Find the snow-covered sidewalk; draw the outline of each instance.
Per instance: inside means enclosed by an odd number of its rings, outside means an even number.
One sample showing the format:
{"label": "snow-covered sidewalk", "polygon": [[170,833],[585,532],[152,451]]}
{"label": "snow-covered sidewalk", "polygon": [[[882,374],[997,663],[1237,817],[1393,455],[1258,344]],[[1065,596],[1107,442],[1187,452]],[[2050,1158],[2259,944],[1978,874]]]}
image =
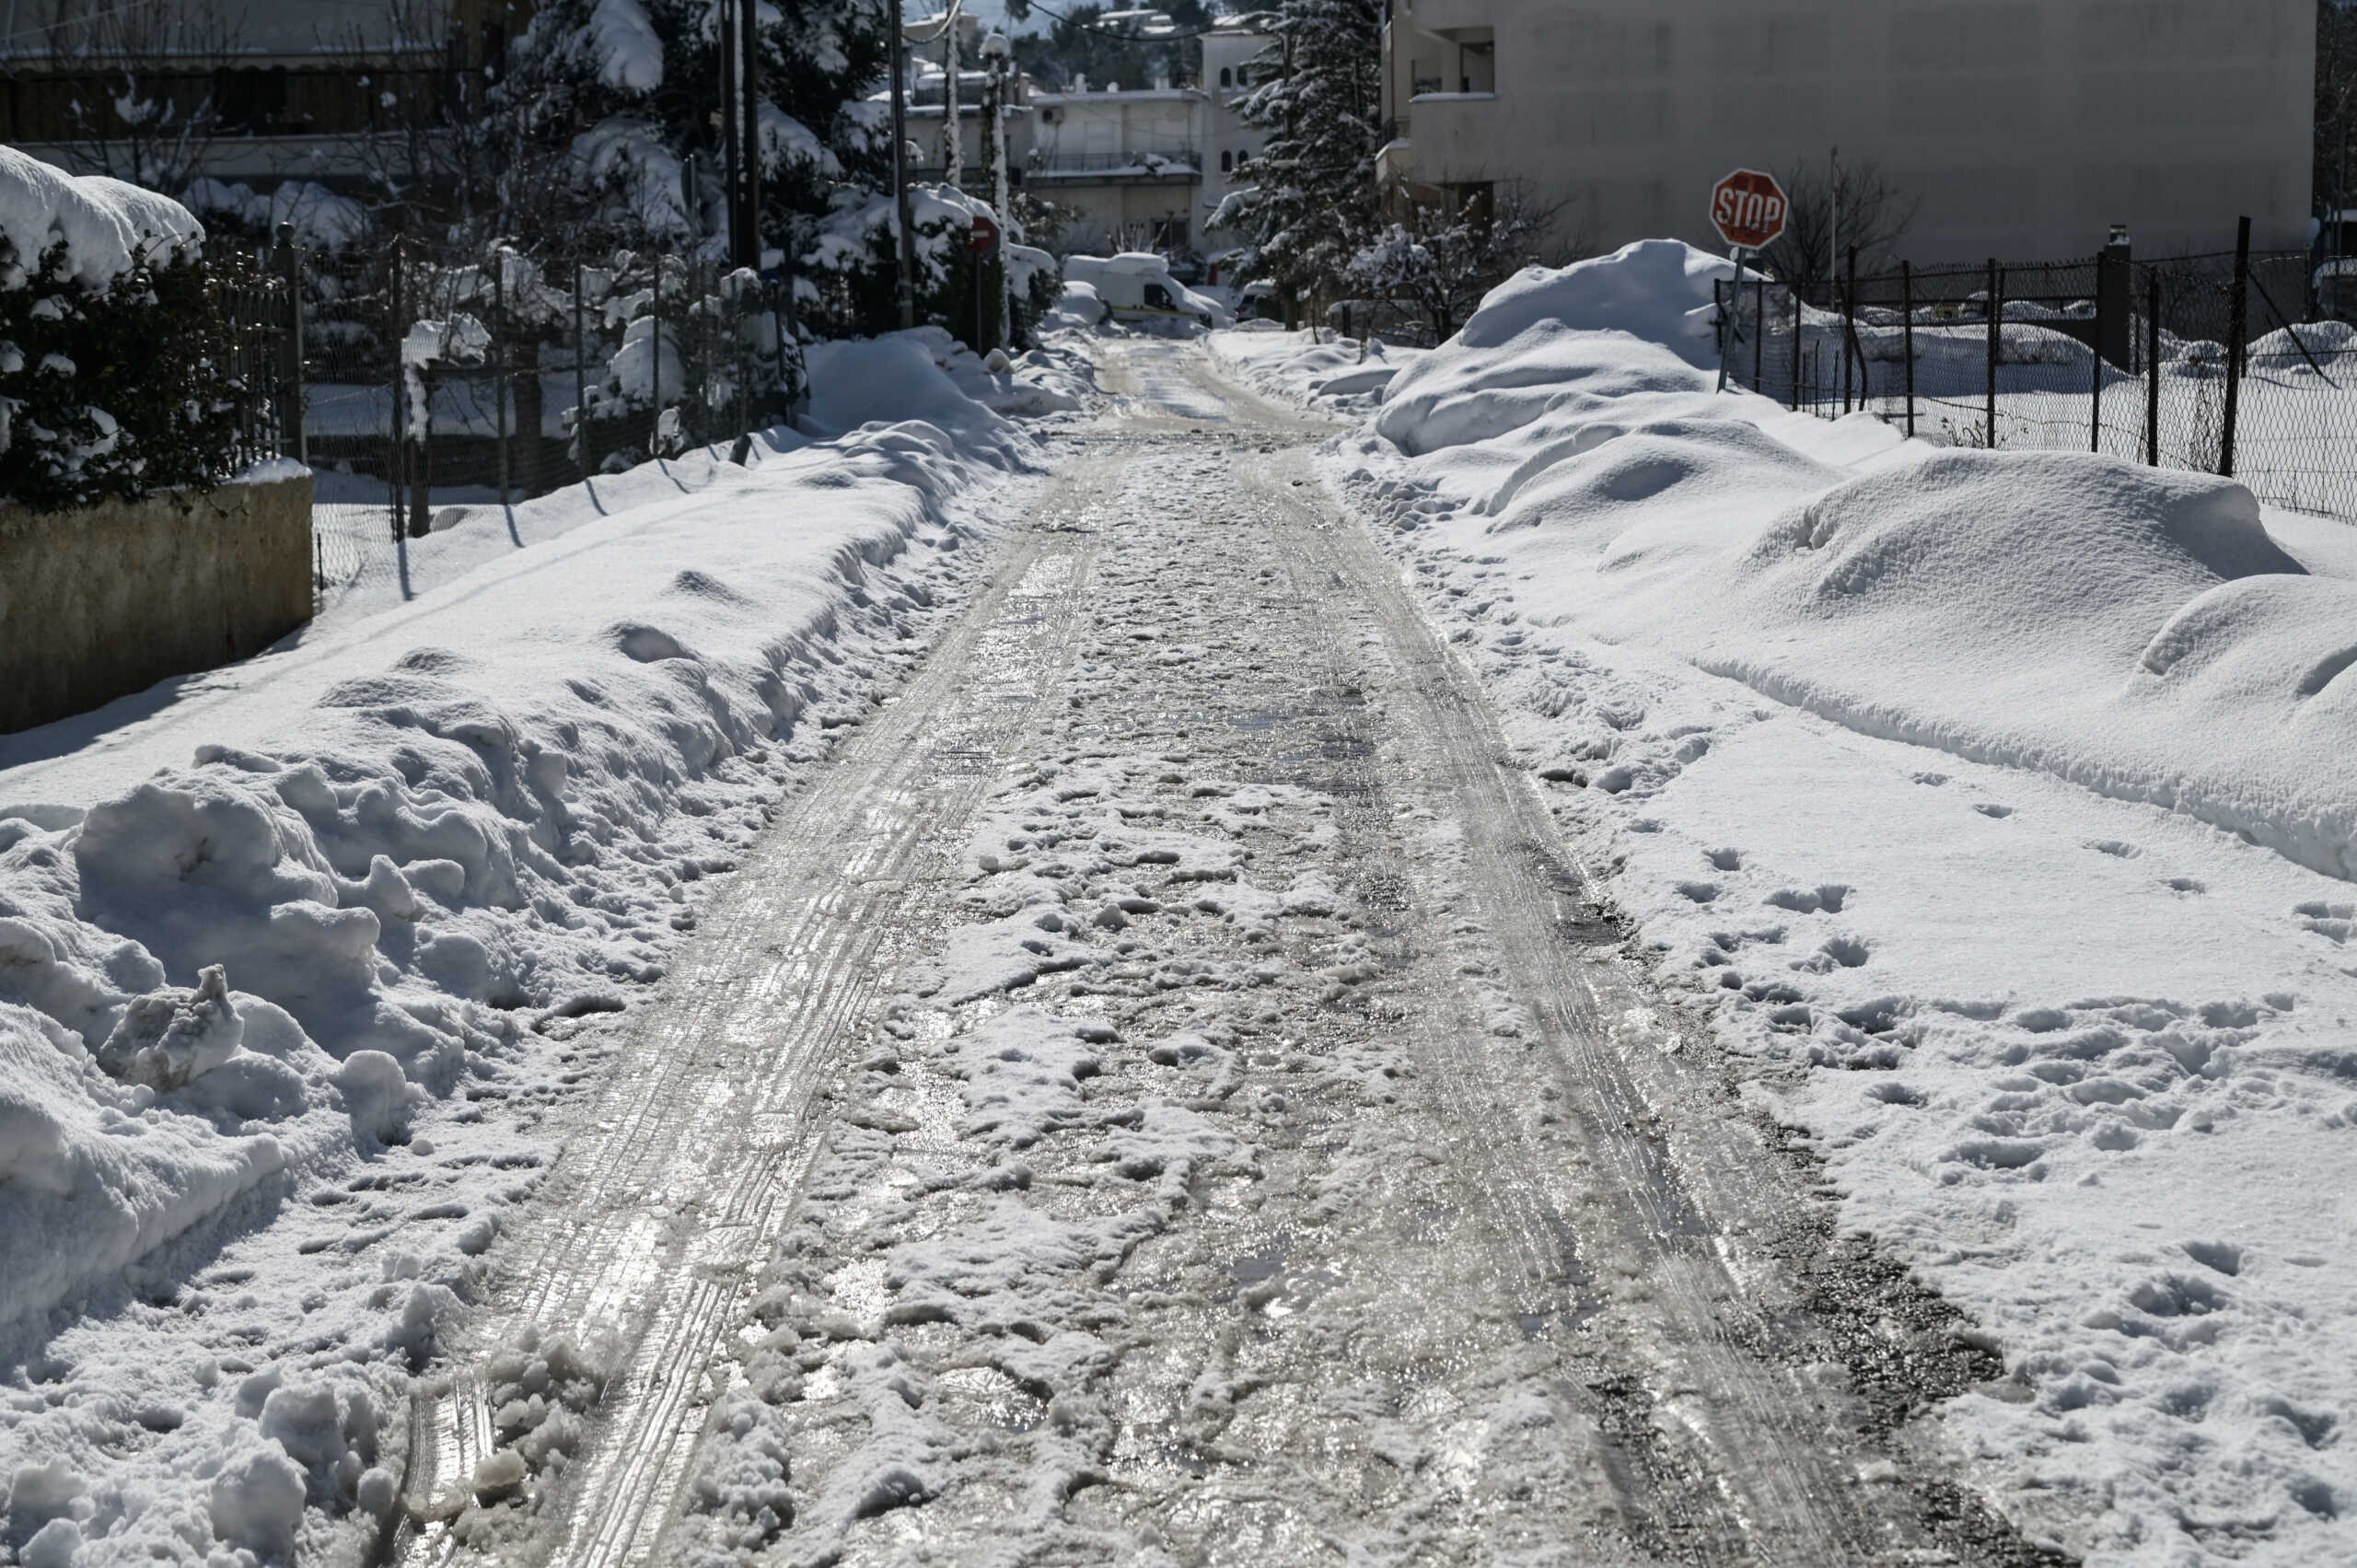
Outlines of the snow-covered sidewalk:
{"label": "snow-covered sidewalk", "polygon": [[1034,486],[1038,443],[971,394],[1053,407],[1039,376],[995,388],[924,335],[828,348],[816,421],[837,439],[772,433],[742,470],[702,453],[481,517],[412,546],[407,601],[354,597],[280,650],[0,744],[0,1560],[54,1563],[103,1537],[108,1558],[287,1552],[351,1510],[382,1513],[395,1499],[378,1438],[458,1304],[477,1292],[480,1256],[556,1151],[551,1111],[591,1069],[567,1040],[589,1017],[625,1007],[696,921],[698,882],[729,866],[801,774],[907,666]]}
{"label": "snow-covered sidewalk", "polygon": [[[1939,450],[1863,417],[1828,424],[1747,395],[1715,396],[1709,308],[1716,260],[1663,241],[1503,285],[1457,340],[1389,375],[1377,413],[1327,454],[1335,484],[1391,539],[1616,897],[1661,985],[1706,1023],[1758,1098],[1808,1135],[1845,1213],[1980,1320],[2012,1376],[1945,1405],[1937,1427],[2027,1532],[2101,1562],[2316,1562],[2357,1551],[2357,1473],[2340,1428],[2357,1394],[2357,1281],[2340,1196],[2357,1179],[2357,533],[2259,506],[2233,482],[2074,456]],[[1262,387],[1310,396],[1353,350],[1260,334],[1222,334],[1213,350]]]}

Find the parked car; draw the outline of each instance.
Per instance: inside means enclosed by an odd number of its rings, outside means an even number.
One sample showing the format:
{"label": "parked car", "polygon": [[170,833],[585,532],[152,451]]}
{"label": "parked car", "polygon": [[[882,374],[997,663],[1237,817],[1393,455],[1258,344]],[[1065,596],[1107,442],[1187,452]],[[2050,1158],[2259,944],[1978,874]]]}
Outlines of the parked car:
{"label": "parked car", "polygon": [[1065,282],[1091,285],[1113,319],[1129,322],[1194,321],[1206,328],[1229,324],[1229,312],[1215,300],[1191,290],[1173,276],[1164,257],[1149,252],[1124,252],[1109,258],[1069,256],[1063,261]]}

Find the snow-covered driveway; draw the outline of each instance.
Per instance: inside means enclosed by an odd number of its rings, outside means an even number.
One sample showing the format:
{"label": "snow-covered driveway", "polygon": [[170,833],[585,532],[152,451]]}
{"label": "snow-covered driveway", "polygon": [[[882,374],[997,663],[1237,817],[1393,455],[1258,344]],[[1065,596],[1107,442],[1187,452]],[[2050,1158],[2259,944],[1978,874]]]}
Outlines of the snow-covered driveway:
{"label": "snow-covered driveway", "polygon": [[1366,534],[1331,511],[1306,447],[1325,433],[1218,380],[1191,346],[1132,343],[1108,372],[1130,410],[1080,438],[986,591],[911,682],[877,710],[714,897],[652,1005],[587,1030],[601,1079],[560,1167],[496,1253],[489,1302],[413,1414],[401,1548],[412,1562],[550,1555],[556,1562],[1144,1562],[1878,1561],[1941,1548],[1968,1562],[2024,1560],[2021,1543],[1911,1452],[1898,1429],[1913,1407],[2000,1372],[1948,1308],[1831,1230],[1801,1167],[1712,1071],[1713,1056],[1632,986],[1611,923],[1472,690]]}

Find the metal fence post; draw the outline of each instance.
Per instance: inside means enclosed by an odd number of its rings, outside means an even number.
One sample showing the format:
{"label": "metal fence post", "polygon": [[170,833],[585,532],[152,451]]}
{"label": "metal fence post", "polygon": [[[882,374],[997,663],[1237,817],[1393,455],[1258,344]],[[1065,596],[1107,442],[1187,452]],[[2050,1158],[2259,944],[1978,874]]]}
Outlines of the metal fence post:
{"label": "metal fence post", "polygon": [[1850,360],[1853,355],[1856,363],[1857,392],[1856,407],[1862,412],[1867,410],[1870,395],[1870,376],[1857,328],[1858,300],[1857,268],[1857,247],[1848,248],[1846,261],[1846,291],[1848,306],[1845,326],[1844,364],[1845,388],[1848,382]]}
{"label": "metal fence post", "polygon": [[408,447],[404,405],[406,398],[403,350],[408,329],[403,294],[405,280],[405,238],[397,238],[390,256],[388,290],[389,340],[392,358],[386,470],[390,533],[397,541],[404,536],[403,497],[408,477]]}
{"label": "metal fence post", "polygon": [[2217,472],[2225,477],[2234,476],[2236,453],[2236,431],[2242,365],[2246,351],[2251,221],[2247,215],[2239,219],[2226,355],[2226,391]]}
{"label": "metal fence post", "polygon": [[2092,367],[2090,452],[2099,455],[2102,450],[2101,408],[2104,386],[2105,361],[2100,345],[2103,335],[2099,326],[2096,343],[2092,345],[2091,358]]}
{"label": "metal fence post", "polygon": [[1904,375],[1906,403],[1906,433],[1910,439],[1916,436],[1915,358],[1911,276],[1911,263],[1901,261]]}
{"label": "metal fence post", "polygon": [[1756,393],[1763,389],[1766,285],[1764,272],[1756,274],[1755,288],[1755,347],[1752,390]]}
{"label": "metal fence post", "polygon": [[1728,345],[1727,315],[1724,281],[1713,278],[1713,323],[1719,364],[1714,392],[1724,393],[1727,380],[1726,363]]}
{"label": "metal fence post", "polygon": [[2146,375],[2147,380],[2146,442],[2148,465],[2157,468],[2160,464],[2160,366],[2162,288],[2158,270],[2148,270],[2148,285]]}
{"label": "metal fence post", "polygon": [[[1852,349],[1855,340],[1855,251],[1853,247],[1849,255],[1845,286],[1842,295],[1843,331],[1841,377],[1842,412],[1845,415],[1852,412]],[[1862,403],[1864,389],[1862,385],[1858,389]]]}
{"label": "metal fence post", "polygon": [[660,457],[660,420],[662,410],[660,380],[661,319],[660,314],[661,255],[654,257],[650,299],[651,343],[650,375],[652,418],[648,449],[651,456]]}
{"label": "metal fence post", "polygon": [[494,244],[493,250],[493,391],[495,409],[499,504],[504,507],[508,504],[511,489],[511,475],[508,410],[509,378],[506,361],[507,321],[505,311],[504,283],[505,249],[503,244]]}
{"label": "metal fence post", "polygon": [[284,287],[285,330],[282,342],[282,368],[279,400],[283,456],[290,444],[295,457],[308,466],[308,442],[305,425],[303,361],[302,263],[292,224],[279,225],[277,261]]}
{"label": "metal fence post", "polygon": [[576,402],[575,410],[575,457],[576,464],[585,483],[595,470],[590,459],[590,424],[586,397],[586,334],[584,321],[583,266],[577,258],[573,266],[572,293]]}
{"label": "metal fence post", "polygon": [[2003,309],[2000,290],[2000,273],[1997,261],[1992,257],[1987,262],[1987,289],[1986,447],[1992,449],[1997,446],[1997,386],[2001,347]]}
{"label": "metal fence post", "polygon": [[1797,412],[1801,404],[1801,389],[1805,315],[1800,290],[1796,285],[1787,285],[1793,301],[1794,321],[1793,355],[1791,390],[1792,409]]}
{"label": "metal fence post", "polygon": [[732,273],[730,281],[734,287],[733,336],[736,349],[737,413],[736,439],[732,451],[732,462],[743,467],[749,459],[750,385],[747,337],[748,317],[746,303],[748,292],[738,273]]}

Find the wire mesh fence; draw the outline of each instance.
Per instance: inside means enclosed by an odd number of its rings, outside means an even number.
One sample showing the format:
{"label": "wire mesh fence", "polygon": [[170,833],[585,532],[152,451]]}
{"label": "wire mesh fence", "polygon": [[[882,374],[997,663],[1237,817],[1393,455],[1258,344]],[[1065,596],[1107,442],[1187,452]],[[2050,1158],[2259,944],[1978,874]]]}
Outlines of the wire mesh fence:
{"label": "wire mesh fence", "polygon": [[539,257],[505,244],[435,247],[402,240],[381,251],[327,256],[279,248],[213,257],[234,345],[256,359],[252,405],[239,415],[256,456],[293,456],[314,470],[314,585],[323,601],[377,575],[402,570],[406,541],[573,483],[711,444],[735,442],[788,412],[801,377],[790,326],[782,326],[774,281],[701,257],[618,251],[591,260]]}
{"label": "wire mesh fence", "polygon": [[2157,466],[2235,475],[2268,502],[2357,522],[2357,331],[2318,310],[2305,253],[2254,254],[2243,250],[2142,263],[2115,251],[2076,261],[1912,269],[1845,278],[1823,304],[1759,276],[1718,285],[1718,325],[1726,379],[1800,410],[1832,418],[1864,411],[1922,438],[1954,446],[2085,450]]}

